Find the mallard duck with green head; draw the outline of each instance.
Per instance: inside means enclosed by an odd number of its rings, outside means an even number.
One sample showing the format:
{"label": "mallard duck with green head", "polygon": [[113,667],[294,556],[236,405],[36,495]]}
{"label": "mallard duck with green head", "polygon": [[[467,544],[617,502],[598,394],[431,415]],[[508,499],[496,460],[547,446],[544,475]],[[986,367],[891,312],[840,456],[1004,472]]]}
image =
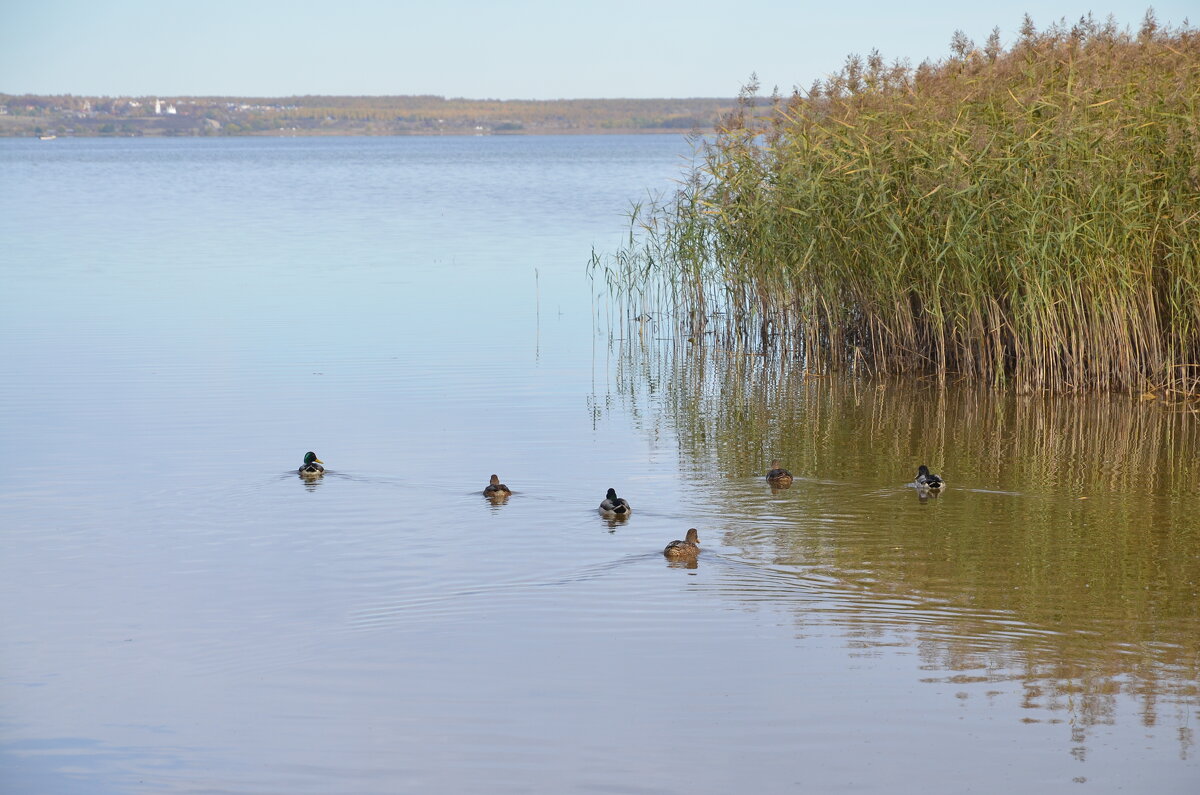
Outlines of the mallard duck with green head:
{"label": "mallard duck with green head", "polygon": [[792,473],[781,467],[779,459],[771,461],[771,468],[766,474],[766,479],[772,486],[779,487],[783,487],[790,486],[794,480]]}
{"label": "mallard duck with green head", "polygon": [[665,557],[675,560],[686,560],[693,559],[698,556],[700,549],[698,542],[698,532],[696,528],[692,528],[687,531],[685,540],[674,540],[667,545],[663,552]]}
{"label": "mallard duck with green head", "polygon": [[493,499],[507,498],[512,494],[511,490],[504,484],[500,482],[498,475],[492,473],[489,484],[483,490],[484,496]]}
{"label": "mallard duck with green head", "polygon": [[927,489],[933,491],[938,491],[945,485],[945,481],[939,476],[930,472],[929,468],[923,464],[919,466],[917,475],[914,481],[914,485],[920,489]]}
{"label": "mallard duck with green head", "polygon": [[609,488],[606,493],[606,497],[600,504],[598,508],[601,515],[608,517],[625,517],[631,515],[631,508],[626,500],[617,496],[614,488]]}
{"label": "mallard duck with green head", "polygon": [[314,452],[310,451],[304,455],[303,464],[299,467],[298,472],[301,476],[313,477],[323,475],[325,471],[324,467],[322,466],[323,462],[318,458]]}

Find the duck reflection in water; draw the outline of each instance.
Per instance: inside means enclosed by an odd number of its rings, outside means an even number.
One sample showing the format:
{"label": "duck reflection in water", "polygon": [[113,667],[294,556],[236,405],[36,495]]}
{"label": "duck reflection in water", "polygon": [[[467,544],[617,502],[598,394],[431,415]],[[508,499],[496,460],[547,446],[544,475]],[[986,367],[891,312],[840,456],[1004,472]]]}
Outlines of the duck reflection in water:
{"label": "duck reflection in water", "polygon": [[931,499],[936,500],[941,492],[936,490],[922,489],[919,488],[915,490],[920,503],[927,503]]}
{"label": "duck reflection in water", "polygon": [[317,476],[305,476],[301,475],[300,478],[306,491],[313,492],[324,483],[323,477]]}
{"label": "duck reflection in water", "polygon": [[606,528],[607,526],[609,534],[614,534],[617,529],[625,528],[627,525],[627,516],[621,516],[617,517],[611,516],[605,516],[601,519]]}

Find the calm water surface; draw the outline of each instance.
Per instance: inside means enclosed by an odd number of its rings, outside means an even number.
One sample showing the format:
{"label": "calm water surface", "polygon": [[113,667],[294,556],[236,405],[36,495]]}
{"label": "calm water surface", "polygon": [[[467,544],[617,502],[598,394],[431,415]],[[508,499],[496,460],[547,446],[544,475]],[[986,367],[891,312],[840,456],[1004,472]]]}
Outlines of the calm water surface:
{"label": "calm water surface", "polygon": [[[0,791],[36,793],[755,792],[1196,792],[1200,786],[1195,735],[1200,663],[1200,433],[1189,407],[1116,399],[1001,399],[969,391],[815,378],[785,361],[671,337],[654,322],[621,331],[612,345],[584,270],[591,248],[616,248],[629,202],[669,188],[689,148],[677,137],[0,141],[0,450]],[[668,566],[660,549],[696,526],[704,549],[696,568]],[[903,484],[923,461],[948,478],[947,492],[927,501]],[[635,506],[628,522],[606,522],[594,509],[610,485]],[[772,492],[761,475],[776,456],[798,476],[791,489]],[[330,468],[315,484],[294,475],[309,448]],[[494,471],[517,493],[492,506],[479,493]]]}

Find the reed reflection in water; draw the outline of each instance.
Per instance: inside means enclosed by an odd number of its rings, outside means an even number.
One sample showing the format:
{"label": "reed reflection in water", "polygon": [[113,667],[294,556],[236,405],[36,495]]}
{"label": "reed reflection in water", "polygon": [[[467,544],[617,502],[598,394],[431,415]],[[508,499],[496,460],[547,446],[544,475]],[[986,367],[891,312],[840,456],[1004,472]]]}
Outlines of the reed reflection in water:
{"label": "reed reflection in water", "polygon": [[[1115,720],[1119,696],[1136,700],[1143,725],[1175,728],[1182,757],[1192,753],[1200,668],[1200,528],[1196,490],[1200,479],[1200,419],[1192,405],[1156,405],[1125,397],[1020,397],[984,390],[812,375],[792,360],[643,335],[635,327],[614,349],[615,380],[624,405],[650,436],[679,438],[680,467],[697,485],[698,510],[720,514],[724,540],[747,565],[745,581],[729,576],[722,585],[728,596],[750,602],[787,600],[800,582],[809,596],[792,599],[801,633],[819,612],[836,612],[852,649],[904,643],[919,651],[930,682],[976,684],[990,698],[1007,691],[1018,693],[1024,722],[1068,723],[1075,755],[1085,756],[1088,731]],[[922,462],[947,477],[948,487],[934,498],[908,484]],[[796,477],[790,489],[774,488],[762,478],[769,461],[778,458]],[[833,603],[814,604],[813,589],[837,596]],[[764,567],[777,587],[764,587]]]}

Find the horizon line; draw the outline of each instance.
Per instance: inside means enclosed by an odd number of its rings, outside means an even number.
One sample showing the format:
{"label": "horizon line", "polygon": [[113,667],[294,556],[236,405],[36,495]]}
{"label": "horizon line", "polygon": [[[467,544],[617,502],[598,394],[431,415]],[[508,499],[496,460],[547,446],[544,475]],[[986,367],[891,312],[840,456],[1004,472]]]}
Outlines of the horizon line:
{"label": "horizon line", "polygon": [[535,102],[600,101],[709,100],[736,100],[738,95],[708,95],[636,97],[632,96],[588,96],[547,98],[513,97],[508,98],[453,96],[442,94],[421,93],[377,94],[328,93],[256,94],[223,94],[217,93],[197,94],[175,93],[128,93],[16,92],[0,90],[0,96],[13,97],[76,97],[133,98],[166,97],[188,99],[230,98],[251,99],[276,99],[332,97],[337,98],[429,98],[445,100],[460,100],[478,102]]}

